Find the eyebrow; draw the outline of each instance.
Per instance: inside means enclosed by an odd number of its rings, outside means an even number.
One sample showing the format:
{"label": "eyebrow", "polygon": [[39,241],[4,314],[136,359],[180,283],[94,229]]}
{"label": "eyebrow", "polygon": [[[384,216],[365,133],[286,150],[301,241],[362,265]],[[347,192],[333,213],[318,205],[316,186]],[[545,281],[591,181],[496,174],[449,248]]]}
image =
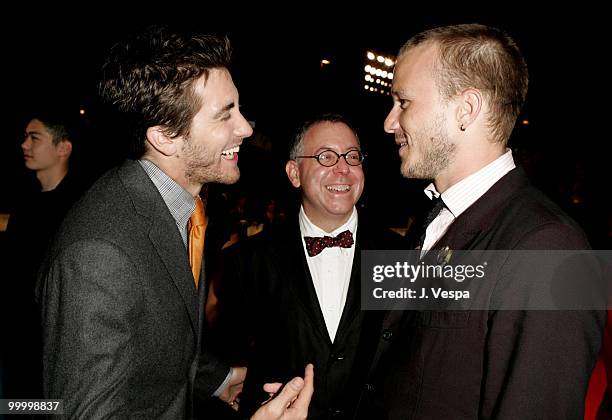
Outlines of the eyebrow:
{"label": "eyebrow", "polygon": [[[317,153],[319,153],[328,150],[335,151],[335,146],[321,146],[320,148],[316,149]],[[360,146],[359,145],[355,145],[353,146],[349,146],[346,150],[345,148],[346,151],[355,150],[360,150]]]}
{"label": "eyebrow", "polygon": [[391,94],[397,96],[408,96],[409,94],[409,92],[405,89],[393,89],[392,91],[391,89]]}
{"label": "eyebrow", "polygon": [[226,105],[222,108],[214,115],[214,119],[220,118],[223,114],[229,111],[235,107],[235,103],[233,102],[230,103]]}

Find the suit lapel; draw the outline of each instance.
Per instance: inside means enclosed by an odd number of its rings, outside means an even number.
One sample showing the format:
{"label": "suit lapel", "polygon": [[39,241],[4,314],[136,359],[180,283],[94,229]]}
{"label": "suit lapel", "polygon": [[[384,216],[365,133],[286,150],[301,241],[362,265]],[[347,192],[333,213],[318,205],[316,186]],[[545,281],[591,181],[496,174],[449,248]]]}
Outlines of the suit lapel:
{"label": "suit lapel", "polygon": [[151,227],[149,234],[150,239],[157,251],[182,299],[188,312],[194,333],[197,337],[199,329],[199,323],[198,310],[199,306],[198,297],[192,273],[189,267],[188,259],[186,251],[172,217],[169,213],[164,203],[162,202],[163,208],[158,209],[158,214]]}
{"label": "suit lapel", "polygon": [[435,245],[431,250],[439,250],[445,247],[457,250],[464,250],[471,249],[481,233],[488,230],[492,224],[496,221],[499,215],[506,207],[506,203],[520,189],[528,185],[528,180],[523,169],[518,167],[509,172],[496,183],[481,197],[467,209],[452,223],[447,231],[443,236]]}
{"label": "suit lapel", "polygon": [[199,304],[192,273],[189,267],[187,252],[175,222],[163,200],[154,185],[138,162],[129,161],[119,169],[119,175],[131,197],[137,212],[150,222],[149,238],[159,257],[165,266],[171,280],[179,292],[189,316],[194,335],[197,339],[200,324],[198,320]]}
{"label": "suit lapel", "polygon": [[336,335],[336,341],[341,341],[355,318],[360,313],[361,291],[361,250],[363,246],[362,243],[364,238],[363,229],[358,228],[355,243],[355,248],[351,272],[349,287],[347,294],[346,300],[340,321]]}
{"label": "suit lapel", "polygon": [[[486,232],[497,219],[500,212],[504,211],[507,202],[520,190],[529,184],[526,174],[522,168],[518,167],[509,172],[496,183],[481,197],[475,202],[454,221],[444,235],[426,255],[425,258],[430,261],[435,261],[438,251],[445,247],[455,250],[469,250],[473,248],[482,232]],[[382,327],[391,331],[396,331],[403,325],[411,325],[414,311],[387,311]],[[385,341],[381,340],[375,354],[372,369],[377,365],[380,358],[390,345],[392,341]],[[415,238],[412,234],[408,240],[414,243]]]}
{"label": "suit lapel", "polygon": [[301,233],[297,222],[292,224],[292,228],[289,230],[287,240],[278,242],[287,245],[285,250],[281,250],[287,257],[286,262],[292,274],[288,277],[293,280],[291,286],[296,299],[307,315],[310,319],[313,326],[320,334],[329,345],[331,345],[331,341],[318,300],[302,244]]}

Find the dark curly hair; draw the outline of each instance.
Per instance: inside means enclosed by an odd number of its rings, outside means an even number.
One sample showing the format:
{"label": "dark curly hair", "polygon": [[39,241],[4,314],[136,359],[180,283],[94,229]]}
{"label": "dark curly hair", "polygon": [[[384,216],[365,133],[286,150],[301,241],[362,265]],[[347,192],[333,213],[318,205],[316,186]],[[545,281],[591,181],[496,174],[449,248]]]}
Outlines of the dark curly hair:
{"label": "dark curly hair", "polygon": [[147,128],[158,125],[162,126],[168,136],[173,137],[189,134],[192,119],[202,105],[194,90],[196,80],[203,75],[207,77],[210,69],[229,67],[231,53],[228,38],[211,35],[189,34],[173,31],[165,26],[151,26],[142,32],[125,41],[114,45],[102,68],[102,76],[99,85],[99,93],[104,101],[114,106],[124,116],[132,131],[131,155],[137,159],[145,153],[145,137]]}

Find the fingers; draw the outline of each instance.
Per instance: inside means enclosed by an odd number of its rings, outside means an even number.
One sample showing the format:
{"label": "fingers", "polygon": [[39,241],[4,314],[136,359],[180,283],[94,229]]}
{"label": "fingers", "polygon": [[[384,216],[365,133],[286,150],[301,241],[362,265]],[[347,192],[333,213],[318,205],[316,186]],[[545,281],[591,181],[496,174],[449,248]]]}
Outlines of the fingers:
{"label": "fingers", "polygon": [[247,371],[247,367],[233,367],[232,370],[232,374],[230,382],[231,385],[240,384],[238,383],[243,383],[245,379]]}
{"label": "fingers", "polygon": [[237,401],[238,397],[242,391],[246,374],[247,369],[244,367],[232,367],[232,371],[229,382],[219,396],[219,398],[229,404],[233,409],[238,410],[238,403]]}
{"label": "fingers", "polygon": [[283,408],[287,407],[292,404],[295,399],[297,398],[304,386],[304,381],[301,377],[296,377],[289,381],[286,385],[277,396],[273,398],[270,404],[276,404]]}
{"label": "fingers", "polygon": [[314,367],[312,364],[308,364],[305,369],[305,374],[303,384],[300,391],[298,391],[299,395],[292,404],[292,408],[299,412],[306,414],[314,391]]}
{"label": "fingers", "polygon": [[237,399],[230,402],[229,403],[230,406],[233,410],[238,411],[239,409],[239,401]]}
{"label": "fingers", "polygon": [[[308,414],[308,407],[314,391],[314,368],[312,364],[306,365],[304,379],[296,377],[287,383],[274,398],[272,398],[262,405],[251,418],[251,420],[276,420],[280,419],[287,420],[299,420],[306,419]],[[268,392],[272,392],[279,389],[282,384],[274,383],[264,384],[264,389]]]}
{"label": "fingers", "polygon": [[264,391],[270,394],[274,394],[279,391],[279,390],[282,386],[282,383],[265,383],[263,387]]}
{"label": "fingers", "polygon": [[278,420],[286,418],[288,410],[291,410],[291,404],[296,398],[304,385],[304,379],[297,377],[294,378],[283,387],[279,394],[260,407],[251,418],[251,420]]}

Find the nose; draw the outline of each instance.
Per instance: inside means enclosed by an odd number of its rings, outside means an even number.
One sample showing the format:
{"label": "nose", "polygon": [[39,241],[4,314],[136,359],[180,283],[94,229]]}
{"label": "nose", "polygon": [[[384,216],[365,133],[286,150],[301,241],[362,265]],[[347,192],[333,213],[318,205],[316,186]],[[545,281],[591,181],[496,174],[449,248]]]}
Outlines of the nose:
{"label": "nose", "polygon": [[24,139],[25,140],[21,143],[21,147],[23,151],[25,151],[30,148],[31,144],[31,142],[29,136]]}
{"label": "nose", "polygon": [[386,118],[384,122],[384,129],[386,132],[391,134],[395,132],[395,131],[399,126],[397,115],[397,110],[395,106],[394,106],[389,113]]}
{"label": "nose", "polygon": [[238,122],[234,131],[234,134],[238,137],[242,138],[246,138],[252,135],[253,133],[253,129],[250,124],[242,114],[243,113],[240,113],[240,117]]}
{"label": "nose", "polygon": [[334,164],[333,170],[334,168],[334,172],[341,173],[346,173],[350,170],[350,166],[346,161],[345,156],[340,158],[339,159],[335,166]]}

